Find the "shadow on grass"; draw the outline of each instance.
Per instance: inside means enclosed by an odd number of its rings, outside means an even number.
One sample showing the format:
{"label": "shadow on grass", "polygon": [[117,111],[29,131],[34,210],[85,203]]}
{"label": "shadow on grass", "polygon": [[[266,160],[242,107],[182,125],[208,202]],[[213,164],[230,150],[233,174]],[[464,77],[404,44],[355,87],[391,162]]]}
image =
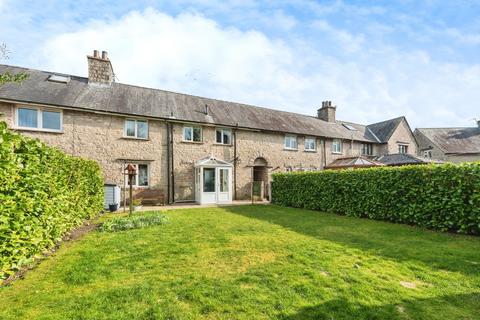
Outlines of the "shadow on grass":
{"label": "shadow on grass", "polygon": [[466,236],[437,232],[400,224],[330,214],[309,210],[276,206],[255,205],[248,206],[225,207],[225,210],[235,214],[272,223],[301,234],[355,248],[398,261],[417,261],[425,264],[432,268],[441,269],[475,275],[480,275],[480,237]]}
{"label": "shadow on grass", "polygon": [[295,314],[282,315],[278,318],[283,320],[334,319],[367,319],[369,320],[380,319],[443,319],[445,314],[455,315],[455,319],[476,319],[480,298],[480,293],[478,294],[467,294],[449,295],[436,298],[418,299],[406,301],[395,305],[391,304],[376,306],[368,306],[355,304],[342,300],[332,300],[322,304],[303,308]]}

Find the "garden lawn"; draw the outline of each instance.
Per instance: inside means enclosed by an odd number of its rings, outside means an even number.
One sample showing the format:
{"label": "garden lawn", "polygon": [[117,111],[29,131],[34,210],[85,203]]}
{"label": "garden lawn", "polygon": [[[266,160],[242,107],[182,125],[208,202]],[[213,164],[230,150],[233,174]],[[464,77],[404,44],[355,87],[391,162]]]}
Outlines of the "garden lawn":
{"label": "garden lawn", "polygon": [[[0,319],[301,319],[478,319],[480,315],[480,238],[433,232],[414,227],[340,216],[305,210],[260,205],[217,208],[183,209],[167,211],[169,222],[163,225],[114,233],[90,232],[75,242],[64,243],[56,253],[43,261],[23,279],[0,289]],[[110,219],[112,215],[100,219]]]}

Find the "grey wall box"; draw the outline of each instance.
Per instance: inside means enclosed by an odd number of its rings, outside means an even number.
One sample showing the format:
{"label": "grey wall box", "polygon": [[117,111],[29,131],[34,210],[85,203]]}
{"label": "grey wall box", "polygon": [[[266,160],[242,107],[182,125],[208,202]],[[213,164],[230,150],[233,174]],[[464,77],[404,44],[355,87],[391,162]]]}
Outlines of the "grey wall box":
{"label": "grey wall box", "polygon": [[118,207],[120,207],[120,200],[121,202],[120,195],[121,195],[119,186],[112,184],[105,184],[104,187],[105,198],[104,199],[104,209],[108,209],[110,204],[117,204]]}

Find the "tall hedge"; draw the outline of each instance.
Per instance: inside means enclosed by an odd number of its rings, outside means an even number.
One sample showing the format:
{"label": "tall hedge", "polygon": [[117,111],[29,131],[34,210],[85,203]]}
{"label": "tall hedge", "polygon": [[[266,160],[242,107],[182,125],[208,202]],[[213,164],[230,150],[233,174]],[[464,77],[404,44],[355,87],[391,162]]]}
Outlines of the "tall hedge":
{"label": "tall hedge", "polygon": [[350,216],[389,221],[421,226],[426,228],[470,234],[480,234],[480,162],[456,165],[452,164],[377,168],[350,170],[328,170],[320,172],[284,173],[274,174],[272,185],[272,201],[280,205],[318,210]]}
{"label": "tall hedge", "polygon": [[37,140],[30,139],[8,130],[4,122],[0,122],[0,279],[4,278],[13,273],[23,264],[31,260],[34,256],[51,247],[67,232],[79,225],[86,219],[98,214],[103,208],[103,180],[99,166],[96,162],[67,155],[56,149],[45,145]]}

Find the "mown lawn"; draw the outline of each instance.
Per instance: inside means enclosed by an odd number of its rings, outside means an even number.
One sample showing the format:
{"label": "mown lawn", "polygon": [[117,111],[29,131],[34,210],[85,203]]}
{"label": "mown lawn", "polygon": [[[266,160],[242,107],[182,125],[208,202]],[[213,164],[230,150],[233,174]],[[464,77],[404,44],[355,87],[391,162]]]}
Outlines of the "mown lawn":
{"label": "mown lawn", "polygon": [[92,232],[77,241],[63,244],[56,254],[43,261],[23,279],[0,289],[0,319],[296,319],[478,319],[480,315],[480,238],[439,233],[406,226],[339,216],[304,210],[261,205],[220,208],[187,209],[167,211],[171,221],[165,225],[115,233]]}

